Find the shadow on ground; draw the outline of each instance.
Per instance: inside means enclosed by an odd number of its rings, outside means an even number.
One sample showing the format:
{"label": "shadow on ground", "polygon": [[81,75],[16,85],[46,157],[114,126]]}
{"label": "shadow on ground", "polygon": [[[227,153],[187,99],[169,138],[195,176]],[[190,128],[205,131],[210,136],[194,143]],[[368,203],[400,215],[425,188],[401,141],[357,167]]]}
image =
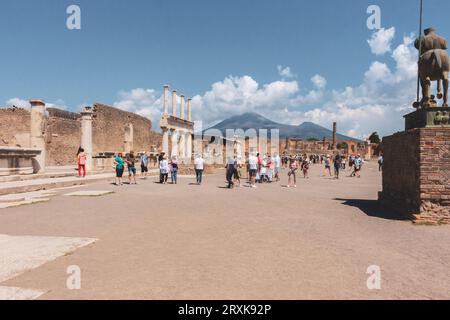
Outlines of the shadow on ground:
{"label": "shadow on ground", "polygon": [[411,221],[408,218],[399,214],[383,208],[380,206],[377,200],[371,200],[351,199],[347,199],[335,198],[336,201],[341,201],[345,205],[358,208],[368,216],[373,217],[390,220],[403,221]]}

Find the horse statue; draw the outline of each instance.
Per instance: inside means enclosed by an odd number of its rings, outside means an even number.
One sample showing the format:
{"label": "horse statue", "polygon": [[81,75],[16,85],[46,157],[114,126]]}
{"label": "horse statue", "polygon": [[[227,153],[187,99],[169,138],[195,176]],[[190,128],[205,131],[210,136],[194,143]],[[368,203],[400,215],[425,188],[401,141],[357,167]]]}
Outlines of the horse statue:
{"label": "horse statue", "polygon": [[[448,44],[447,40],[442,37],[438,36],[433,28],[425,29],[425,36],[418,38],[415,42],[415,47],[419,50],[421,50],[419,64],[419,78],[422,89],[422,100],[413,104],[415,108],[423,108],[436,107],[437,103],[434,95],[431,95],[431,81],[437,81],[437,99],[443,99],[443,107],[448,107],[449,71],[450,73],[450,60],[447,52]],[[441,80],[443,84],[443,94],[441,88]]]}

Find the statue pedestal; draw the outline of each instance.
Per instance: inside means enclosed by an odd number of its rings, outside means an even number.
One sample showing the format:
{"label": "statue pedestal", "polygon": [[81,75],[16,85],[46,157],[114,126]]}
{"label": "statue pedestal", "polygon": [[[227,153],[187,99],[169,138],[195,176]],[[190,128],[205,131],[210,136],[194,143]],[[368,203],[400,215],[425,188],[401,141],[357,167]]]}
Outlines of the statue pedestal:
{"label": "statue pedestal", "polygon": [[449,108],[435,108],[431,109],[419,110],[405,116],[408,130],[383,138],[382,147],[384,159],[383,170],[383,190],[379,195],[379,200],[382,206],[394,213],[399,213],[415,222],[430,223],[450,223],[450,125],[446,119],[442,119],[442,112],[448,112]]}
{"label": "statue pedestal", "polygon": [[408,130],[416,128],[433,128],[450,127],[450,119],[449,121],[450,113],[450,107],[443,108],[441,107],[435,107],[433,108],[420,109],[404,116],[405,120],[405,129]]}

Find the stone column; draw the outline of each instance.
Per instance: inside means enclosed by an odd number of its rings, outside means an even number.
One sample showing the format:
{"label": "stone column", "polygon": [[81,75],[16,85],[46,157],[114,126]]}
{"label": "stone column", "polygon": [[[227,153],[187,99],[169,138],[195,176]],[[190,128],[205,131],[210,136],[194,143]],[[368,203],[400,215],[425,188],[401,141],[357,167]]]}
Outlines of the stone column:
{"label": "stone column", "polygon": [[177,93],[175,89],[172,93],[172,115],[175,117],[177,117]]}
{"label": "stone column", "polygon": [[182,131],[183,132],[180,132],[179,150],[179,158],[184,160],[186,157],[186,133]]}
{"label": "stone column", "polygon": [[163,152],[167,155],[169,155],[169,132],[167,128],[162,128],[163,133],[162,148],[162,152]]}
{"label": "stone column", "polygon": [[181,95],[180,98],[181,98],[180,109],[180,119],[185,119],[185,114],[184,105],[185,99],[184,95]]}
{"label": "stone column", "polygon": [[192,122],[192,108],[191,104],[192,100],[190,97],[187,102],[187,120],[191,122]]}
{"label": "stone column", "polygon": [[190,132],[187,133],[186,145],[186,149],[187,159],[188,163],[190,163],[192,159],[192,151],[193,147],[192,142],[192,133]]}
{"label": "stone column", "polygon": [[167,115],[168,113],[168,96],[169,86],[167,85],[165,85],[163,90],[164,108],[164,115]]}
{"label": "stone column", "polygon": [[82,115],[81,120],[81,146],[84,150],[86,155],[86,170],[93,170],[93,163],[92,159],[93,153],[93,141],[92,132],[93,112],[92,107],[85,107],[81,114]]}
{"label": "stone column", "polygon": [[172,146],[170,154],[170,158],[171,157],[175,156],[178,157],[178,134],[177,130],[173,129],[171,129],[171,140]]}
{"label": "stone column", "polygon": [[46,156],[46,149],[44,133],[45,133],[45,103],[41,100],[31,100],[30,103],[31,107],[31,111],[30,140],[30,147],[36,149],[40,149],[41,153],[35,158],[36,162],[37,163],[33,163],[33,169],[34,173],[40,173],[45,172]]}

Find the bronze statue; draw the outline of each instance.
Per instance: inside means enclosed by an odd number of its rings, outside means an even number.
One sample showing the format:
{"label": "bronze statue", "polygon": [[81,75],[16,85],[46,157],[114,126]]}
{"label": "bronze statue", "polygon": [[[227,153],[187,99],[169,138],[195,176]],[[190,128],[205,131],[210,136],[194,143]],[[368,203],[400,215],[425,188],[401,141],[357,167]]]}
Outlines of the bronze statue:
{"label": "bronze statue", "polygon": [[[435,100],[435,96],[431,95],[431,81],[438,81],[438,91],[437,95],[438,99],[443,99],[443,107],[448,107],[448,95],[449,79],[450,63],[448,54],[446,50],[448,47],[448,43],[446,39],[437,35],[432,27],[424,31],[425,36],[418,38],[415,42],[415,47],[420,50],[419,69],[419,77],[422,90],[422,99],[419,103],[415,102],[414,107],[417,108],[421,107],[423,108],[434,107],[438,106]],[[444,92],[441,91],[441,79],[443,82],[443,86]]]}

